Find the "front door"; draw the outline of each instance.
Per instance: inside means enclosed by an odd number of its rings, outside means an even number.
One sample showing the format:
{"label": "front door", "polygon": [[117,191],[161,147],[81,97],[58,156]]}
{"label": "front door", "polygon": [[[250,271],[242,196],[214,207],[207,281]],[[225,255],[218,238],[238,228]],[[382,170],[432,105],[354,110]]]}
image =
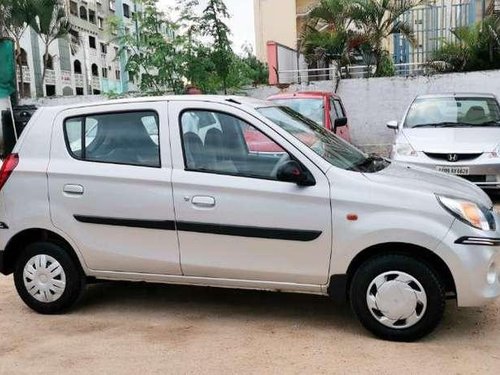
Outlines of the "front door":
{"label": "front door", "polygon": [[[325,176],[317,167],[264,124],[244,111],[229,105],[194,101],[169,101],[169,112],[173,165],[172,182],[183,273],[189,276],[311,284],[319,285],[327,282],[330,259],[332,229],[330,207],[329,184]],[[293,183],[278,181],[276,177],[277,165],[291,158],[296,159],[312,173],[316,182],[315,186],[301,187]],[[259,131],[267,142],[276,143],[271,152],[256,151],[248,146],[245,133]]]}
{"label": "front door", "polygon": [[66,110],[57,117],[54,126],[48,175],[51,217],[55,226],[66,233],[75,243],[89,268],[98,271],[106,271],[180,275],[178,243],[175,228],[171,179],[171,164],[168,135],[166,102],[147,102],[94,106],[91,111],[87,108]]}

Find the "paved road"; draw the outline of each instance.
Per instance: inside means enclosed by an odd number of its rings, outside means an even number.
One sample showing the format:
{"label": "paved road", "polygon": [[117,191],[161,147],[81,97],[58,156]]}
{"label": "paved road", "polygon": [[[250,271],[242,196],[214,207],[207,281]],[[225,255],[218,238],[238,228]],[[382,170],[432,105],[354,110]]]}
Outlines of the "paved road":
{"label": "paved road", "polygon": [[435,374],[498,374],[500,367],[500,301],[482,308],[458,309],[450,302],[443,323],[435,333],[418,343],[404,344],[380,341],[372,337],[360,326],[347,307],[334,305],[324,297],[189,287],[148,285],[121,283],[105,283],[91,286],[78,308],[69,314],[58,316],[44,316],[33,313],[22,304],[15,292],[11,277],[0,277],[0,374],[51,374],[172,373],[276,373],[380,373]]}

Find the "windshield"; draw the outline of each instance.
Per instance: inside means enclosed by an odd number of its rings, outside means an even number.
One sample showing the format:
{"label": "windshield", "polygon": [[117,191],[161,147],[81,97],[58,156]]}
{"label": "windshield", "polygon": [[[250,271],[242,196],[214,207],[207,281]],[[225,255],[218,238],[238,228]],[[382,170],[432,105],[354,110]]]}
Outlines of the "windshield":
{"label": "windshield", "polygon": [[342,169],[366,172],[374,172],[383,168],[388,164],[385,160],[378,157],[369,156],[314,122],[306,118],[297,112],[287,107],[265,107],[256,109],[263,115],[312,149],[313,151],[334,166]]}
{"label": "windshield", "polygon": [[272,100],[277,104],[291,108],[302,115],[311,120],[324,127],[324,103],[323,99],[315,99],[293,98],[287,98],[289,99],[284,99]]}
{"label": "windshield", "polygon": [[495,98],[489,97],[441,97],[437,98],[426,98],[418,99],[411,105],[404,124],[404,128],[433,127],[470,127],[493,126],[500,127],[500,108],[498,103]]}

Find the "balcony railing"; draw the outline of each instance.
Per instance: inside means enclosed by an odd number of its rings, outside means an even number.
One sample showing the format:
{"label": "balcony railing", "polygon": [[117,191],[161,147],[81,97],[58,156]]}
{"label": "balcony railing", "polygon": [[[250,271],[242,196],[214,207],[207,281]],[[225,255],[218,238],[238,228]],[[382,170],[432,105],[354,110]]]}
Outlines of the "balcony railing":
{"label": "balcony railing", "polygon": [[[28,66],[22,66],[23,81],[26,83],[28,83],[31,81],[30,70]],[[17,78],[19,82],[21,81],[21,77],[20,70],[17,70]]]}
{"label": "balcony railing", "polygon": [[77,87],[83,87],[84,85],[84,83],[83,74],[74,74],[74,79],[76,88]]}
{"label": "balcony railing", "polygon": [[100,81],[99,77],[97,77],[93,76],[92,79],[92,88],[95,89],[99,89],[100,91]]}
{"label": "balcony railing", "polygon": [[47,69],[45,75],[45,84],[49,84],[54,85],[56,82],[55,72],[56,71]]}
{"label": "balcony railing", "polygon": [[63,70],[61,72],[61,82],[63,85],[64,86],[71,86],[72,84],[72,73],[71,71]]}

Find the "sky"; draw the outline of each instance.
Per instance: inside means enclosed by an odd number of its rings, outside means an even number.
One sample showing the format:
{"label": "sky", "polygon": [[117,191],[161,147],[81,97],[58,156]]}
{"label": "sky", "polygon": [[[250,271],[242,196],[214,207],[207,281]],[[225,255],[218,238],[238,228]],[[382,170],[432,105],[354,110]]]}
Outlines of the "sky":
{"label": "sky", "polygon": [[[253,0],[224,0],[231,16],[231,19],[227,22],[232,34],[231,39],[233,43],[233,48],[237,53],[241,51],[241,46],[248,41],[253,47],[255,52],[254,14]],[[160,6],[163,10],[170,6],[174,6],[176,4],[176,0],[159,0]],[[206,0],[200,0],[200,7],[202,10],[206,2]]]}

